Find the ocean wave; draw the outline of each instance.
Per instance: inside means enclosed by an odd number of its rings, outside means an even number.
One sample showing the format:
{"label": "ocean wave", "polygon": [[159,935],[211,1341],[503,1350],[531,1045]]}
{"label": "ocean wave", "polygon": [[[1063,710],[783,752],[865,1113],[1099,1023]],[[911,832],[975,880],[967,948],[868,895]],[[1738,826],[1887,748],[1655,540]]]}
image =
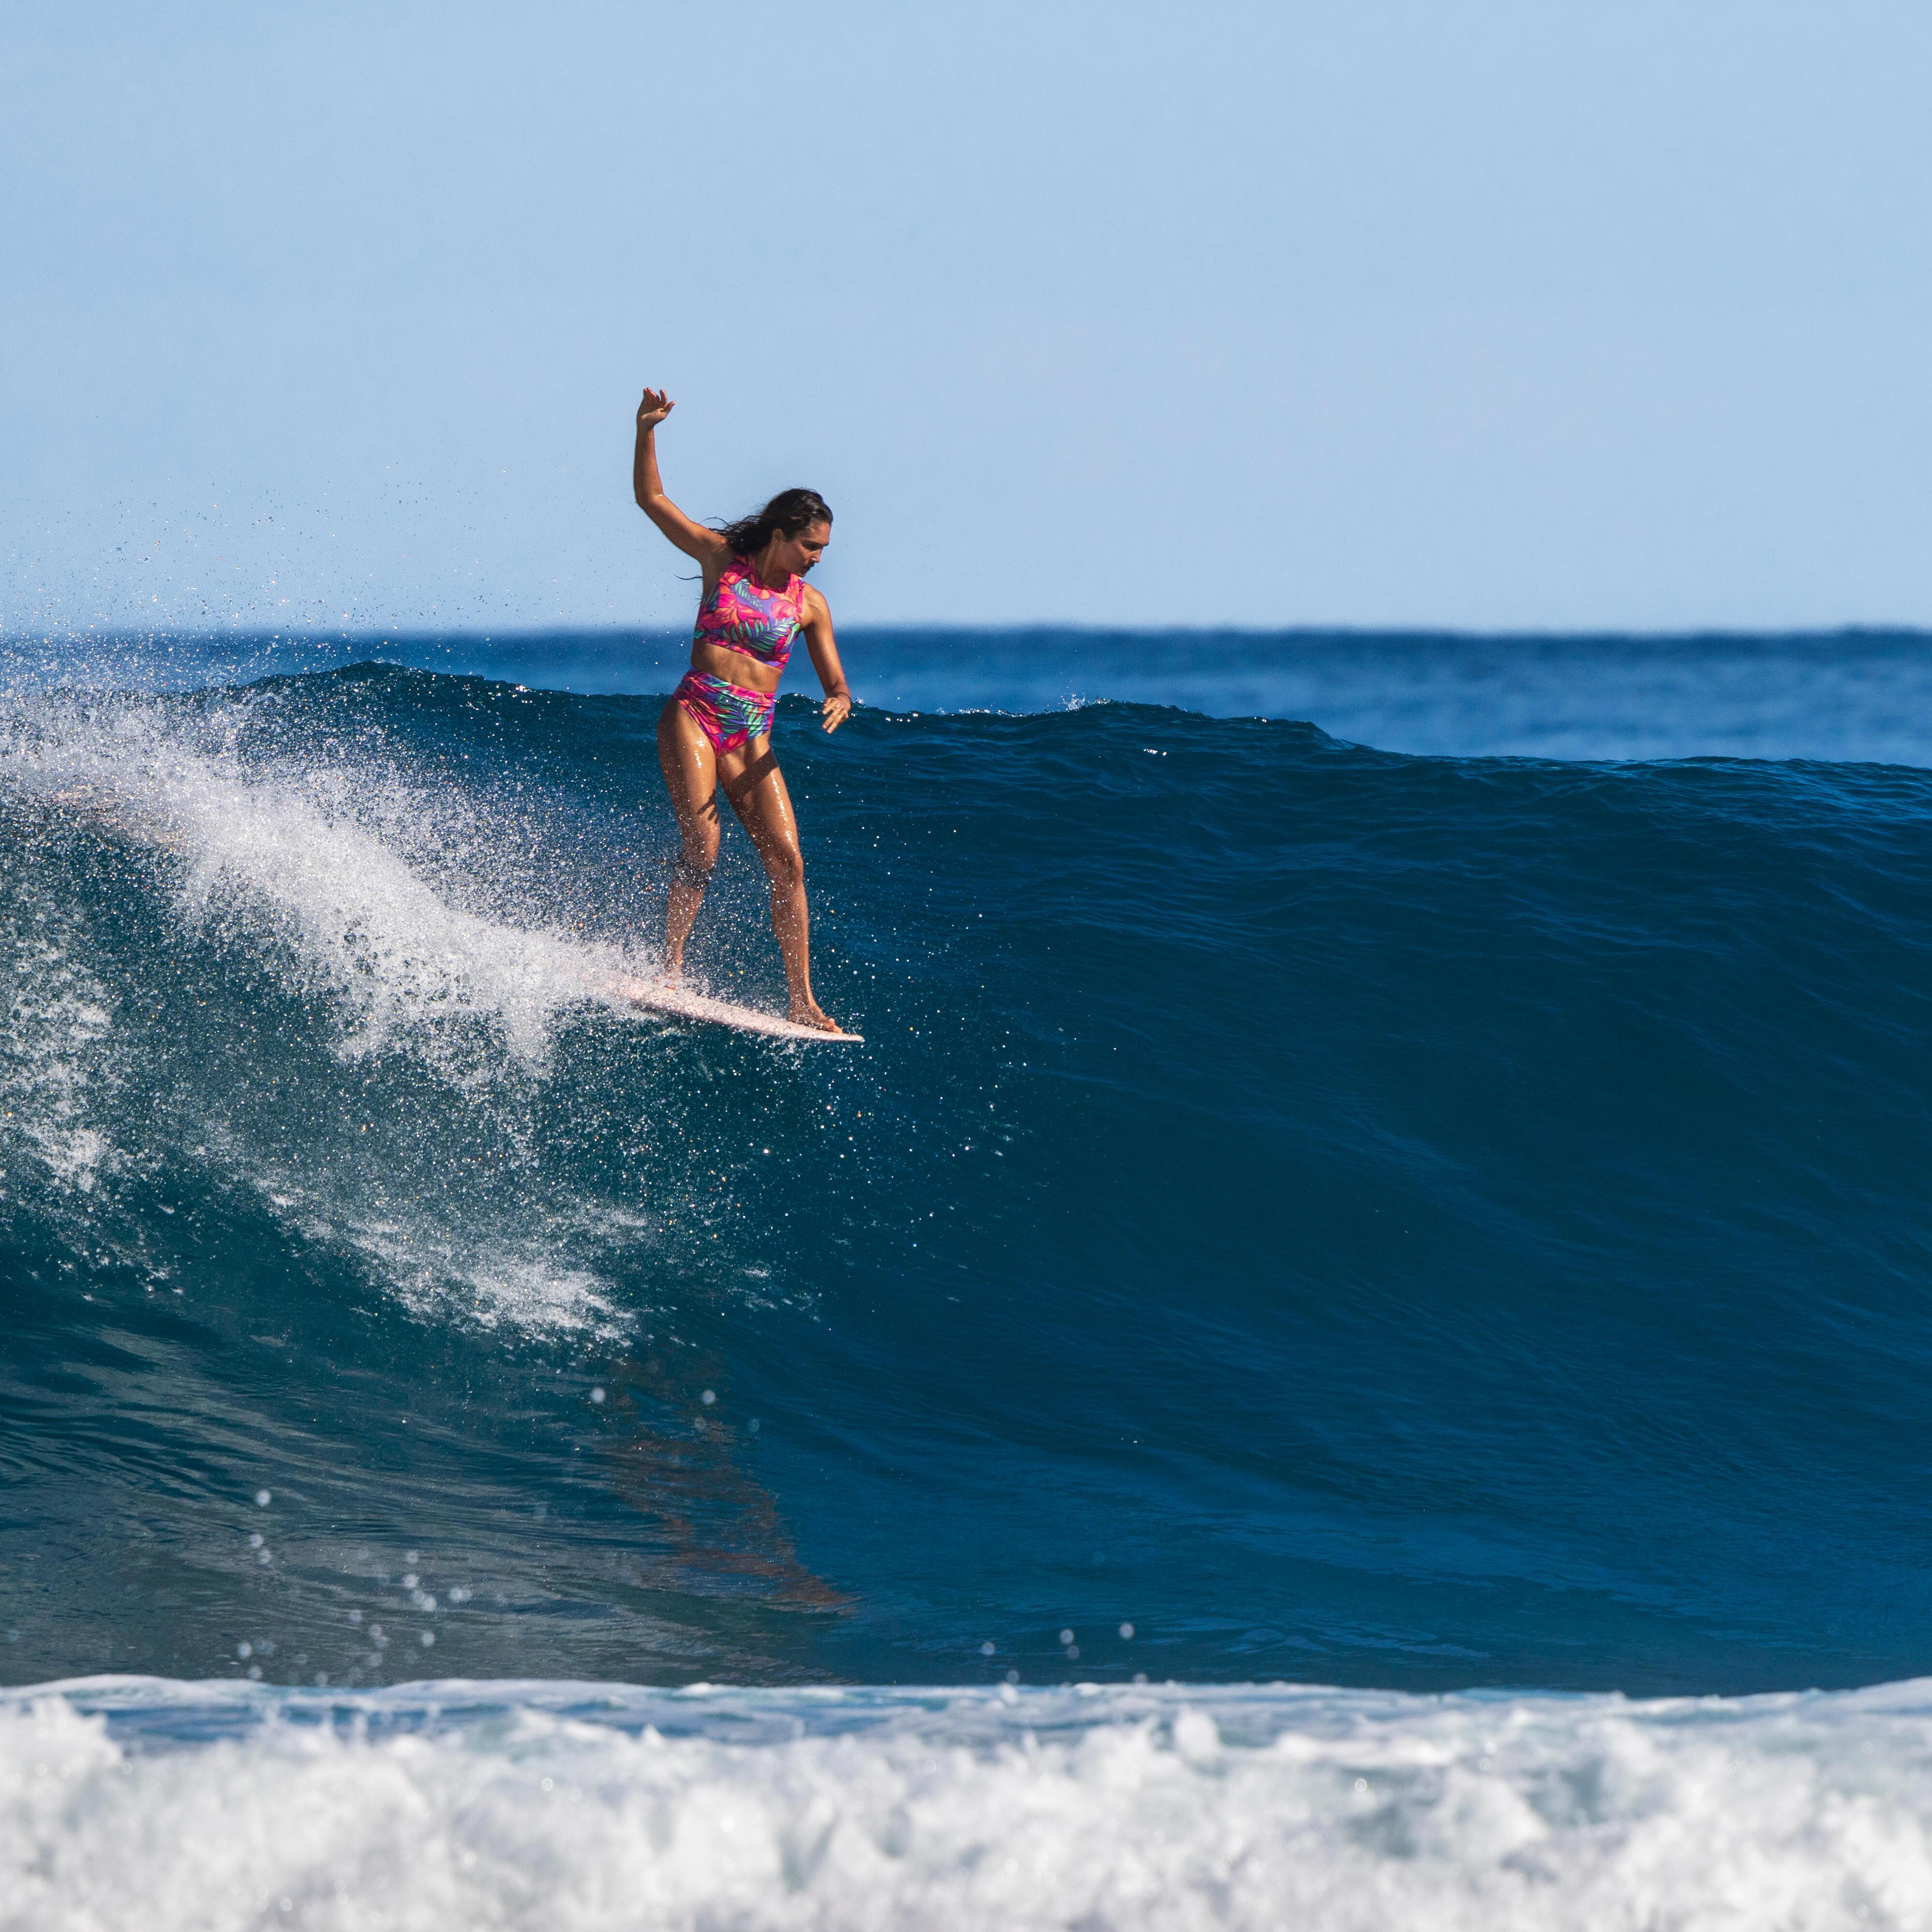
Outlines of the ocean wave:
{"label": "ocean wave", "polygon": [[[34,1504],[0,1539],[5,1675],[16,1683],[100,1667],[197,1678],[248,1666],[284,1679],[387,1683],[400,1667],[366,1624],[434,1636],[439,1667],[477,1676],[934,1682],[1308,1676],[1416,1691],[1497,1684],[1647,1693],[1850,1686],[1917,1674],[1932,1636],[1916,1575],[1932,1046],[1932,776],[1896,766],[1712,760],[1622,765],[1396,756],[1286,724],[1113,702],[1025,716],[861,712],[831,740],[788,699],[777,736],[808,840],[820,996],[867,1040],[835,1055],[640,1018],[599,989],[650,962],[674,845],[652,742],[656,705],[368,665],[206,693],[14,694],[0,724],[8,1022],[0,1052],[8,1322],[0,1463]],[[695,941],[698,970],[740,1000],[783,1000],[759,867],[734,833]]]}

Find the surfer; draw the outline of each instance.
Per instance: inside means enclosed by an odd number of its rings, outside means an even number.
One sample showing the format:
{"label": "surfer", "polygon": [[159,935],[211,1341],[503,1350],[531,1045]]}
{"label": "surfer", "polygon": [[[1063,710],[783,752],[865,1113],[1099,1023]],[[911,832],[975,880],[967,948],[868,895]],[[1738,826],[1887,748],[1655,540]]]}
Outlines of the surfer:
{"label": "surfer", "polygon": [[665,974],[674,982],[681,974],[683,951],[718,855],[721,828],[715,796],[720,785],[758,852],[770,881],[772,922],[784,961],[792,1022],[836,1034],[842,1030],[815,1001],[810,986],[808,915],[795,812],[769,740],[777,689],[795,640],[802,634],[823,689],[822,728],[836,731],[853,708],[825,598],[804,581],[830,542],[832,512],[815,490],[784,490],[758,512],[716,530],[692,520],[664,494],[653,434],[675,406],[664,392],[645,389],[638,413],[633,487],[638,506],[671,542],[700,564],[704,581],[689,669],[661,715],[656,733],[660,760],[682,839],[666,911]]}

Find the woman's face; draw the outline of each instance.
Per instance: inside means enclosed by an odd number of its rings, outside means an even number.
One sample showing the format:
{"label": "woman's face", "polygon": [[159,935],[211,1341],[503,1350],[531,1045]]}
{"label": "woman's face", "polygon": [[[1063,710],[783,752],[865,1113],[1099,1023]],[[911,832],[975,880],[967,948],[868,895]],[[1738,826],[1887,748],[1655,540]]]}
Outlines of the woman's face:
{"label": "woman's face", "polygon": [[774,535],[768,554],[771,567],[766,575],[807,574],[820,560],[830,539],[830,524],[821,520],[811,524],[796,536]]}

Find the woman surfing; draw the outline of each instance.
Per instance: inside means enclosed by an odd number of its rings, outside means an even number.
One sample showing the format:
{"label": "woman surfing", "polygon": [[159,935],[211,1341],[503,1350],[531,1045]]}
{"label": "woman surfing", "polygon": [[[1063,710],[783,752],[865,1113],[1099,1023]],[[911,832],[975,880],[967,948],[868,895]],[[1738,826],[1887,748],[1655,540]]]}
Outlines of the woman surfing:
{"label": "woman surfing", "polygon": [[804,582],[830,542],[832,512],[814,490],[784,490],[758,512],[716,530],[694,522],[664,495],[656,457],[654,430],[676,406],[664,392],[645,389],[638,413],[633,484],[638,505],[674,544],[700,563],[704,584],[689,668],[661,715],[656,734],[660,759],[682,843],[667,905],[664,973],[674,982],[681,975],[683,951],[718,855],[721,826],[715,798],[720,785],[754,844],[770,880],[772,922],[784,958],[792,1022],[836,1034],[842,1030],[818,1004],[810,988],[808,915],[794,809],[769,740],[778,687],[796,640],[802,634],[824,690],[822,728],[835,731],[853,708],[825,598]]}

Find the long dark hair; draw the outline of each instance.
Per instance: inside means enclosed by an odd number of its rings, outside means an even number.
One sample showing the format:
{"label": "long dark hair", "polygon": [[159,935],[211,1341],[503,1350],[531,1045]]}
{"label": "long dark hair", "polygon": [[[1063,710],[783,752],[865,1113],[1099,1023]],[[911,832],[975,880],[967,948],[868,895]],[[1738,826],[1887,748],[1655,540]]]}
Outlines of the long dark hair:
{"label": "long dark hair", "polygon": [[724,525],[719,531],[734,555],[748,557],[763,550],[775,535],[795,536],[815,522],[832,523],[833,513],[818,491],[795,487],[780,491],[757,512]]}

